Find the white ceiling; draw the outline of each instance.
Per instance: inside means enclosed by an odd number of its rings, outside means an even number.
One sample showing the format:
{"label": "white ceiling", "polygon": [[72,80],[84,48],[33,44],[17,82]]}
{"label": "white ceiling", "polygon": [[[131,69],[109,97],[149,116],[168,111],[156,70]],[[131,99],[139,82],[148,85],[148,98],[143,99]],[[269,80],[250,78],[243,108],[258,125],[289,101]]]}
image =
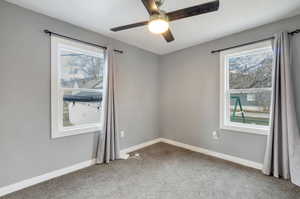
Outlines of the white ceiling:
{"label": "white ceiling", "polygon": [[[42,0],[7,0],[7,1],[32,10],[73,24],[102,34],[122,41],[153,52],[157,54],[164,54],[218,38],[237,32],[296,15],[300,13],[300,0],[220,0],[220,7],[219,11],[180,20],[171,23],[171,28],[176,41],[168,43],[159,35],[155,35],[149,32],[147,26],[115,33],[108,30],[113,27],[141,21],[148,20],[148,14],[140,0]],[[213,0],[165,0],[165,4],[162,9],[166,11],[171,11],[211,1]]]}

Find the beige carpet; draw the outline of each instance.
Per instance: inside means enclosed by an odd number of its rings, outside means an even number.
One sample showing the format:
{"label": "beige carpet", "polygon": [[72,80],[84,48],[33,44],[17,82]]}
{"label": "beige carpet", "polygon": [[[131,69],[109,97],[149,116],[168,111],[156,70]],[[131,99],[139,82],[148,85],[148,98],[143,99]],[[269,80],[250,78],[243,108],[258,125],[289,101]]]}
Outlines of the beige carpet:
{"label": "beige carpet", "polygon": [[265,176],[259,171],[189,151],[165,144],[160,143],[138,151],[141,155],[140,159],[119,160],[107,165],[102,165],[94,166],[49,181],[3,197],[3,199],[300,199],[300,187],[297,187],[286,181],[270,177]]}

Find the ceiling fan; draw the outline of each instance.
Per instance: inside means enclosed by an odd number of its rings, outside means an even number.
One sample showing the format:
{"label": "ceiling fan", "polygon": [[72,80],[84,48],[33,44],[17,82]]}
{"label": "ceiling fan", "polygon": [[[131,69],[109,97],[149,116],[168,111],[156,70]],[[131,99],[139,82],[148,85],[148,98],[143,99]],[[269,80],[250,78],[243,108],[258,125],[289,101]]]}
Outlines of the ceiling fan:
{"label": "ceiling fan", "polygon": [[169,22],[181,19],[211,12],[219,10],[219,0],[214,1],[194,6],[174,11],[168,13],[160,9],[160,8],[164,3],[165,0],[141,0],[148,12],[150,16],[150,20],[127,25],[113,28],[110,30],[116,32],[137,27],[141,26],[148,25],[150,32],[157,34],[161,34],[167,42],[171,42],[175,40],[173,35],[169,27]]}

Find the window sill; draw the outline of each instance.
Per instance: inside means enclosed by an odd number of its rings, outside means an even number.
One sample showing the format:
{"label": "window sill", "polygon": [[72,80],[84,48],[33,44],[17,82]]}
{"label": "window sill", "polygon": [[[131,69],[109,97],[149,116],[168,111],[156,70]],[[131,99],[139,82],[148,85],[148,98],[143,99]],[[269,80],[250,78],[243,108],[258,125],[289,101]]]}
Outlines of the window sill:
{"label": "window sill", "polygon": [[219,128],[222,130],[233,131],[235,132],[251,134],[262,135],[267,136],[269,135],[269,131],[268,129],[260,128],[251,128],[247,127],[233,126],[223,126]]}
{"label": "window sill", "polygon": [[83,134],[94,133],[98,131],[101,131],[102,129],[102,127],[100,126],[92,126],[94,127],[79,128],[75,128],[61,131],[53,132],[52,133],[52,137],[51,137],[52,139],[65,137],[70,136]]}

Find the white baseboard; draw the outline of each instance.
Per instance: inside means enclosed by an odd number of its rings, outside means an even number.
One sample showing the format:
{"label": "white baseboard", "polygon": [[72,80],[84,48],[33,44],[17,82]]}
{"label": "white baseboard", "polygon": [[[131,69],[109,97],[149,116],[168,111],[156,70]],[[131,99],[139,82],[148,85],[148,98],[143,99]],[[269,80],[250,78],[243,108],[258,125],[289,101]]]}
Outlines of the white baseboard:
{"label": "white baseboard", "polygon": [[141,149],[154,144],[161,142],[161,138],[157,138],[153,140],[152,140],[136,145],[133,146],[126,149],[121,150],[120,155],[121,153],[121,158],[123,159],[127,159],[129,157],[128,153]]}
{"label": "white baseboard", "polygon": [[[189,150],[226,160],[245,166],[261,170],[262,168],[262,164],[248,160],[243,159],[225,154],[213,151],[198,147],[186,144],[168,139],[162,138],[156,138],[156,139],[149,141],[130,147],[126,149],[121,150],[120,154],[122,159],[126,159],[129,157],[128,153],[138,150],[157,143],[161,142],[169,144]],[[29,187],[48,180],[70,173],[93,165],[97,162],[95,159],[83,162],[64,168],[57,170],[35,177],[13,184],[4,187],[0,187],[0,197],[19,190]]]}
{"label": "white baseboard", "polygon": [[[64,168],[50,172],[45,174],[18,182],[4,187],[0,187],[0,197],[20,190],[40,183],[72,172],[91,166],[95,164],[96,160],[94,159],[83,162]],[[120,151],[122,160],[123,159],[127,159],[129,157],[128,153],[132,152],[139,149],[152,145],[161,141],[161,140],[162,139],[158,138],[153,140],[142,143],[128,148]]]}
{"label": "white baseboard", "polygon": [[186,144],[168,139],[164,138],[158,138],[144,143],[133,146],[123,150],[121,150],[121,156],[123,159],[127,159],[129,155],[127,154],[129,153],[154,144],[161,142],[173,145],[182,148],[196,152],[215,157],[221,159],[229,161],[248,167],[254,168],[260,170],[262,169],[263,165],[260,163],[240,158],[222,153],[217,152],[202,148]]}
{"label": "white baseboard", "polygon": [[96,162],[95,158],[94,160],[90,160],[83,162],[67,167],[57,170],[38,176],[13,184],[4,187],[0,187],[0,197],[19,190],[29,187],[48,180],[67,174],[73,172],[90,166],[95,164]]}
{"label": "white baseboard", "polygon": [[254,168],[260,170],[261,170],[263,166],[261,165],[263,164],[252,161],[244,159],[229,155],[213,151],[198,147],[190,145],[175,141],[169,139],[161,138],[161,142],[162,142],[173,145],[179,147],[196,152],[211,156],[218,158],[236,163],[244,166]]}

